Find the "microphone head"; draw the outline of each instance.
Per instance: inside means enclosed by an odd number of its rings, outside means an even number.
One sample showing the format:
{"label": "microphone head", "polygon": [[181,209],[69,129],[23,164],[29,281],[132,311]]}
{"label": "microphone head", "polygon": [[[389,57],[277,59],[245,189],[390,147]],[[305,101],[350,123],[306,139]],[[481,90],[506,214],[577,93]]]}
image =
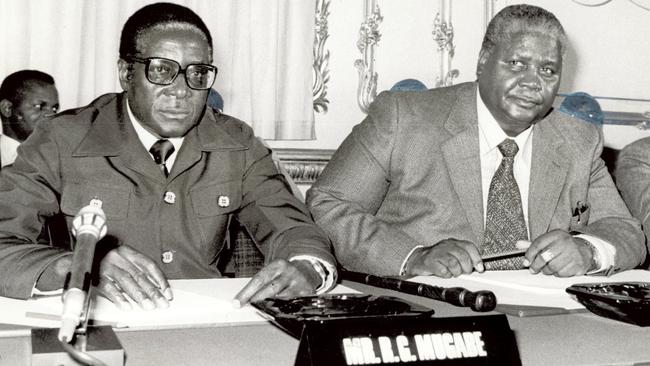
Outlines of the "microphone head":
{"label": "microphone head", "polygon": [[77,237],[82,234],[88,234],[100,239],[106,234],[107,230],[105,214],[100,205],[94,204],[91,203],[80,210],[73,220],[73,225],[72,232],[75,237]]}

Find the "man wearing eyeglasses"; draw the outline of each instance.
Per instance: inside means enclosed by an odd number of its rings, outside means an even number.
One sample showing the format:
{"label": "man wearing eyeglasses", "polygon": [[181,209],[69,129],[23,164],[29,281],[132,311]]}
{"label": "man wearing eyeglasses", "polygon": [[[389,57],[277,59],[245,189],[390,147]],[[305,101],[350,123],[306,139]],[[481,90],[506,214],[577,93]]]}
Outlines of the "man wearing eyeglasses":
{"label": "man wearing eyeglasses", "polygon": [[99,278],[97,290],[122,308],[131,308],[127,296],[146,309],[168,306],[173,296],[167,279],[220,277],[224,253],[228,251],[228,229],[232,220],[237,220],[253,237],[266,258],[266,265],[237,296],[234,302],[240,304],[275,296],[290,297],[328,290],[335,282],[336,272],[328,238],[313,223],[304,205],[290,193],[287,183],[273,165],[270,151],[255,138],[251,129],[242,122],[205,107],[208,95],[218,71],[212,64],[212,40],[208,29],[197,15],[185,7],[158,2],[140,9],[129,18],[122,31],[118,69],[123,93],[103,95],[85,107],[61,113],[54,123],[40,126],[25,144],[15,163],[0,180],[0,295],[25,299],[35,292],[60,289],[71,264],[71,251],[60,243],[37,244],[36,240],[46,218],[59,212],[66,214],[68,229],[75,214],[92,200],[100,203],[106,214],[108,233],[98,244]]}

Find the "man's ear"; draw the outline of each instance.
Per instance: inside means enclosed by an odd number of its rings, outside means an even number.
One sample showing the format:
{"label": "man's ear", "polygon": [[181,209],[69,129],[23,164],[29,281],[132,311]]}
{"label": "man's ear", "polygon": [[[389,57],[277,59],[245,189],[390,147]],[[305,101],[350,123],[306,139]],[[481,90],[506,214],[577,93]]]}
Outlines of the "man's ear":
{"label": "man's ear", "polygon": [[0,113],[4,118],[8,118],[12,116],[13,112],[13,106],[12,102],[6,99],[2,99],[0,102]]}
{"label": "man's ear", "polygon": [[122,59],[118,59],[118,74],[121,86],[123,90],[128,91],[130,88],[130,84],[133,77],[133,69],[132,64]]}
{"label": "man's ear", "polygon": [[484,66],[487,62],[490,56],[490,52],[486,51],[485,49],[481,49],[480,54],[479,52],[479,57],[477,65],[477,69],[476,74],[477,78],[482,74]]}

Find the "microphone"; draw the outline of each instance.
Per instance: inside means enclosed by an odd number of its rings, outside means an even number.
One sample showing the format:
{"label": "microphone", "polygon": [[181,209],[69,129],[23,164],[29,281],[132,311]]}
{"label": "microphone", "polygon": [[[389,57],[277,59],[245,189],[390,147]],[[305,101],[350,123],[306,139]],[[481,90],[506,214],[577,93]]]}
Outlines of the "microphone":
{"label": "microphone", "polygon": [[385,277],[350,271],[342,271],[342,278],[352,281],[373,286],[392,290],[442,301],[461,307],[470,307],[473,311],[480,312],[487,312],[495,309],[497,302],[496,297],[493,292],[484,290],[473,292],[461,287],[454,287],[448,288],[418,283],[389,277]]}
{"label": "microphone", "polygon": [[71,266],[66,278],[65,289],[63,296],[63,310],[61,318],[62,322],[58,335],[60,341],[70,343],[75,330],[81,321],[81,316],[86,305],[91,284],[91,274],[96,244],[107,233],[106,218],[101,206],[102,202],[97,199],[92,199],[90,204],[82,208],[74,218],[72,232],[76,240]]}

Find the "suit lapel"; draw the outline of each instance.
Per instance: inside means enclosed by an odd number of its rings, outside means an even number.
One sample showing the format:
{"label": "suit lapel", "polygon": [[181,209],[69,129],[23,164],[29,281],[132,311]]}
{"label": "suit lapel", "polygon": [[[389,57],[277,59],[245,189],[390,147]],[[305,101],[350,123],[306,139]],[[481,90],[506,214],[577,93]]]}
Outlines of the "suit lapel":
{"label": "suit lapel", "polygon": [[127,171],[131,170],[164,184],[166,178],[139,140],[135,131],[129,120],[125,100],[126,94],[122,93],[109,103],[100,109],[87,134],[78,147],[74,151],[73,156],[98,156],[107,157],[116,169],[129,175]]}
{"label": "suit lapel", "polygon": [[564,186],[569,167],[567,154],[565,150],[564,138],[552,123],[552,115],[534,126],[532,158],[528,201],[529,199],[528,216],[531,238],[535,238],[548,230],[554,212],[558,204],[559,197]]}
{"label": "suit lapel", "polygon": [[459,91],[458,97],[445,124],[446,128],[453,136],[442,144],[442,148],[444,159],[446,163],[453,188],[456,192],[468,220],[478,240],[482,242],[484,221],[483,216],[482,191],[479,148],[478,143],[478,131],[476,109],[475,93],[476,85],[473,83]]}
{"label": "suit lapel", "polygon": [[[96,156],[107,157],[116,169],[128,175],[128,171],[134,171],[165,185],[167,179],[156,164],[140,141],[129,119],[125,99],[126,95],[123,93],[101,108],[87,134],[78,147],[74,151],[73,156]],[[202,151],[233,150],[243,150],[247,148],[235,140],[217,122],[213,113],[205,113],[199,124],[188,133],[179,152],[171,172],[169,179],[172,179],[193,166],[202,158]]]}
{"label": "suit lapel", "polygon": [[245,150],[247,147],[243,145],[230,136],[226,130],[220,126],[213,113],[206,109],[206,110],[199,124],[188,133],[185,138],[176,160],[170,173],[170,180],[174,178],[190,168],[199,161],[201,160],[203,151],[217,151],[240,150]]}

